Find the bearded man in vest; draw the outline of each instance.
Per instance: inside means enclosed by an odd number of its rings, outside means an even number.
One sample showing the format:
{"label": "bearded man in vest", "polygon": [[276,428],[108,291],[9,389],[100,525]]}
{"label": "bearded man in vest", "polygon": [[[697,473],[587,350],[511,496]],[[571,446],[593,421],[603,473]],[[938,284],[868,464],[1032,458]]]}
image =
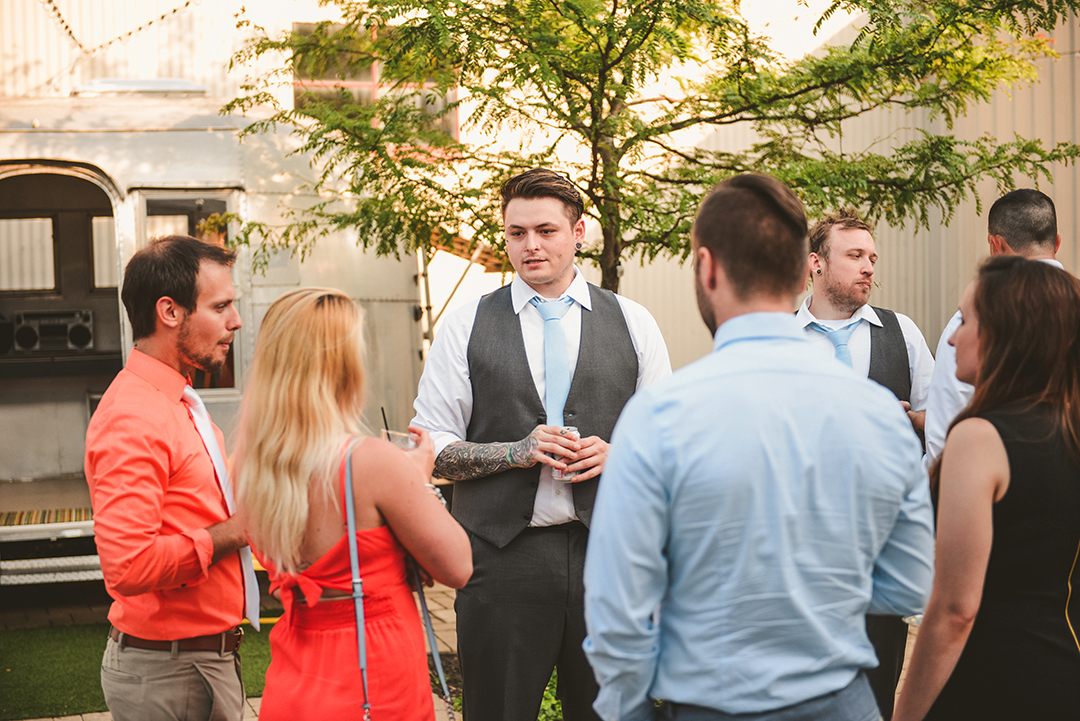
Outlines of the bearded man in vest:
{"label": "bearded man in vest", "polygon": [[597,718],[591,706],[599,689],[581,647],[585,634],[582,578],[587,531],[611,433],[624,404],[637,389],[671,374],[667,350],[655,321],[641,305],[586,283],[574,261],[586,235],[581,195],[566,177],[539,167],[509,179],[501,189],[507,254],[516,273],[512,283],[450,314],[435,338],[420,382],[412,425],[428,429],[436,445],[435,475],[455,482],[451,511],[472,539],[474,577],[456,596],[458,651],[463,679],[463,711],[467,721],[533,721],[554,668],[558,672],[557,692],[567,721]]}
{"label": "bearded man in vest", "polygon": [[[855,372],[877,382],[892,391],[907,411],[914,430],[921,435],[925,424],[925,412],[934,365],[933,357],[921,332],[910,317],[868,304],[878,257],[870,226],[851,211],[843,210],[818,222],[809,232],[809,269],[814,291],[797,311],[797,318],[811,342],[852,367]],[[881,664],[867,674],[883,717],[891,718],[896,686],[903,665],[908,627],[898,616],[867,616],[867,631]]]}

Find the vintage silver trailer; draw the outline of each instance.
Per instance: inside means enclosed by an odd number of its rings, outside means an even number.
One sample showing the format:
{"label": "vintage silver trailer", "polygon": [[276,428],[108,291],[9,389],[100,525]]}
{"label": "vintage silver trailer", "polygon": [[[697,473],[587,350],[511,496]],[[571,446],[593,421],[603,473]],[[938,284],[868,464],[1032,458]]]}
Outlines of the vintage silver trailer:
{"label": "vintage silver trailer", "polygon": [[[283,134],[261,134],[239,143],[236,132],[248,119],[218,115],[221,100],[206,98],[204,89],[183,81],[142,81],[135,83],[92,82],[65,98],[7,98],[0,107],[0,541],[92,534],[89,498],[83,473],[84,435],[97,401],[122,366],[132,346],[131,331],[117,292],[127,260],[152,237],[170,233],[194,234],[199,223],[216,212],[272,224],[281,222],[282,209],[315,201],[299,187],[312,172],[303,158],[289,157],[290,139]],[[422,338],[416,257],[378,258],[359,247],[354,233],[338,232],[321,240],[306,261],[279,253],[262,273],[252,271],[251,250],[242,247],[234,274],[244,326],[237,335],[227,368],[213,376],[194,379],[211,413],[228,437],[234,429],[259,323],[269,304],[287,289],[305,284],[342,288],[360,303],[367,313],[369,377],[368,426],[378,428],[383,407],[392,426],[403,428],[411,417],[411,404],[422,365]],[[6,560],[0,571],[0,583],[41,581],[25,565]],[[47,573],[99,573],[92,558],[88,570],[63,561]]]}

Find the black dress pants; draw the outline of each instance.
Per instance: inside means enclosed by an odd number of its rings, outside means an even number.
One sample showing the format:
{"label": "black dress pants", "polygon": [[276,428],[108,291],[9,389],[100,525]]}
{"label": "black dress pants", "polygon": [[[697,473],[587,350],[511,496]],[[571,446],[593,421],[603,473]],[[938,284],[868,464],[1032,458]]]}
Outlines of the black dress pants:
{"label": "black dress pants", "polygon": [[879,661],[879,667],[872,669],[868,669],[866,673],[883,719],[887,721],[892,718],[896,689],[904,663],[908,631],[908,625],[899,616],[866,615],[867,634]]}
{"label": "black dress pants", "polygon": [[557,694],[562,704],[564,721],[600,721],[591,707],[599,689],[581,646],[585,636],[583,597],[583,567],[588,530],[579,521],[552,527],[528,528],[501,550],[470,533],[474,571],[469,583],[456,594],[455,609],[457,617],[458,651],[463,679],[463,713],[465,721],[536,721],[545,688],[554,669],[558,670]]}

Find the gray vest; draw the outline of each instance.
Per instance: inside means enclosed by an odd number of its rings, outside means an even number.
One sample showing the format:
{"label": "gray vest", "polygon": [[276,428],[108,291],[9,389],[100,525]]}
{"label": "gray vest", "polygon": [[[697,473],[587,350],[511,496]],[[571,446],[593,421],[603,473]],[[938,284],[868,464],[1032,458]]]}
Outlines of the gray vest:
{"label": "gray vest", "polygon": [[884,386],[894,393],[899,400],[910,402],[911,388],[911,372],[905,340],[895,313],[890,310],[873,307],[882,323],[881,327],[871,324],[871,351],[868,378]]}
{"label": "gray vest", "polygon": [[[517,441],[525,437],[538,425],[546,422],[545,409],[532,380],[518,316],[513,312],[510,286],[505,286],[481,299],[468,345],[467,356],[474,403],[465,440],[480,443]],[[593,311],[582,310],[580,350],[564,412],[564,424],[577,427],[582,437],[597,436],[608,442],[620,412],[637,387],[638,364],[631,337],[615,294],[589,284]],[[455,483],[452,508],[454,517],[469,531],[502,549],[530,523],[540,476],[540,465],[527,468],[517,468],[475,479]],[[576,514],[587,526],[590,521],[598,478],[571,485]]]}

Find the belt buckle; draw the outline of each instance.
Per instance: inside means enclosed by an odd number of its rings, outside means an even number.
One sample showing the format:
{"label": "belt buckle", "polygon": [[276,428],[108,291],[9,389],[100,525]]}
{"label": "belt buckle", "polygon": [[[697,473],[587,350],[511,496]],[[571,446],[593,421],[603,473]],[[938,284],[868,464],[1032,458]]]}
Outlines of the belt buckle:
{"label": "belt buckle", "polygon": [[236,646],[234,649],[234,652],[238,651],[242,643],[244,635],[244,631],[242,626],[238,626],[236,630],[238,636]]}
{"label": "belt buckle", "polygon": [[244,633],[242,627],[239,626],[231,632],[229,631],[221,633],[220,654],[222,656],[226,655],[226,644],[227,638],[231,635],[235,635],[239,637],[233,650],[235,653],[240,647]]}

